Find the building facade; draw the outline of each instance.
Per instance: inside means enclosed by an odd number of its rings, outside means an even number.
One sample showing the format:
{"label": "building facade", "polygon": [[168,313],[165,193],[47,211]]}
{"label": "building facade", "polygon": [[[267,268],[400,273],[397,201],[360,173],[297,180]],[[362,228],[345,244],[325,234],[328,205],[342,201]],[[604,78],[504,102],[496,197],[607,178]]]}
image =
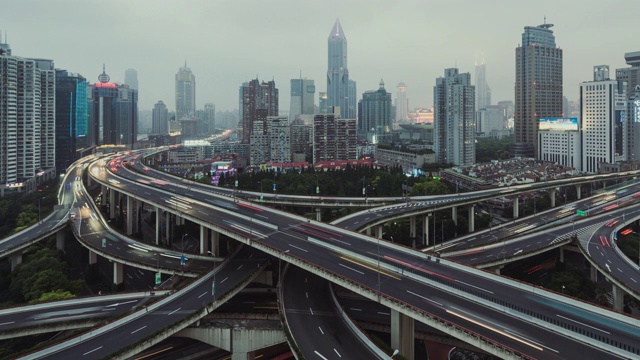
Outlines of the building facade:
{"label": "building facade", "polygon": [[356,132],[356,119],[344,119],[340,118],[335,114],[323,114],[314,116],[313,137],[313,162],[332,160],[351,160],[356,158],[357,135]]}
{"label": "building facade", "polygon": [[166,106],[163,101],[158,101],[154,106],[152,113],[152,129],[151,133],[155,135],[165,135],[169,134],[169,115],[168,110]]}
{"label": "building facade", "polygon": [[522,44],[516,48],[515,110],[514,115],[514,142],[511,147],[512,156],[533,157],[536,153],[538,127],[540,118],[558,118],[563,116],[563,50],[557,47],[553,33],[550,29],[553,25],[547,23],[537,26],[526,26],[522,37]]}
{"label": "building facade", "polygon": [[640,161],[640,140],[636,140],[640,133],[640,128],[638,128],[638,124],[634,119],[635,114],[632,110],[636,102],[637,89],[640,84],[640,51],[625,53],[625,61],[631,67],[616,69],[616,80],[627,82],[627,105],[629,109],[626,113],[626,117],[625,121],[628,125],[628,130],[626,134],[627,144],[627,160],[631,162],[636,162]]}
{"label": "building facade", "polygon": [[503,109],[496,105],[489,105],[477,111],[477,132],[486,135],[490,134],[493,131],[502,131],[505,127],[505,123],[503,113]]}
{"label": "building facade", "polygon": [[125,71],[125,77],[124,84],[135,90],[138,90],[138,75],[136,70],[131,68]]}
{"label": "building facade", "polygon": [[[336,20],[328,39],[328,61],[327,84],[327,107],[340,107],[339,116],[343,118],[356,119],[356,85],[354,81],[349,79],[349,73],[347,65],[347,40],[341,27],[339,20]],[[328,112],[333,112],[329,109]]]}
{"label": "building facade", "polygon": [[291,95],[289,115],[289,122],[292,123],[295,119],[301,115],[308,115],[312,116],[315,112],[315,89],[314,80],[301,78],[299,79],[291,79]]}
{"label": "building facade", "polygon": [[279,109],[278,92],[274,81],[265,82],[261,82],[257,79],[253,79],[245,86],[241,86],[242,96],[242,120],[242,139],[243,143],[250,143],[250,138],[254,128],[254,122],[260,120],[265,120],[269,116],[278,116]]}
{"label": "building facade", "polygon": [[176,120],[180,120],[184,117],[190,115],[195,115],[196,111],[196,80],[194,74],[185,62],[184,66],[180,68],[178,72],[175,76],[175,90],[176,112]]}
{"label": "building facade", "polygon": [[456,165],[470,165],[475,163],[475,132],[476,128],[475,117],[475,87],[470,84],[470,73],[460,74],[457,68],[445,69],[445,76],[437,78],[434,90],[434,149],[436,153],[436,160],[441,163],[450,163]]}
{"label": "building facade", "polygon": [[407,87],[402,81],[397,85],[397,89],[395,103],[395,122],[393,129],[396,130],[398,129],[398,124],[402,123],[406,123],[409,119],[409,110],[407,92]]}
{"label": "building facade", "polygon": [[486,66],[483,62],[482,64],[475,64],[475,76],[476,98],[476,111],[487,108],[491,103],[491,90],[487,83],[486,76]]}
{"label": "building facade", "polygon": [[538,131],[538,152],[537,156],[539,160],[546,161],[573,168],[580,169],[582,161],[581,144],[581,133],[578,129],[574,130],[562,130],[542,129]]}
{"label": "building facade", "polygon": [[358,139],[365,140],[375,143],[388,143],[392,141],[393,119],[391,109],[391,94],[385,91],[384,83],[381,79],[379,89],[375,91],[368,91],[364,93],[358,104]]}
{"label": "building facade", "polygon": [[299,118],[293,121],[290,126],[290,145],[292,162],[301,162],[305,161],[311,163],[313,158],[312,149],[313,151],[312,126],[306,124]]}
{"label": "building facade", "polygon": [[55,132],[56,148],[55,154],[57,171],[58,173],[67,168],[76,160],[90,153],[93,147],[89,130],[87,100],[87,80],[81,75],[72,73],[65,70],[56,69],[56,96],[55,100],[56,108],[56,128]]}

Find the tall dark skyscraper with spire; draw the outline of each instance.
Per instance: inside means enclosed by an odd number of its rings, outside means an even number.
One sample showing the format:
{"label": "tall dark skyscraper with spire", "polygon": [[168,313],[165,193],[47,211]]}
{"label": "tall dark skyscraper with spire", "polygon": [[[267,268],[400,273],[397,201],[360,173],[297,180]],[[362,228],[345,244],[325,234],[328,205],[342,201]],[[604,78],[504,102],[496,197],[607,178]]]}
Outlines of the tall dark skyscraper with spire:
{"label": "tall dark skyscraper with spire", "polygon": [[355,81],[349,79],[349,72],[347,66],[347,41],[339,21],[337,19],[328,38],[328,61],[327,84],[327,106],[340,106],[340,117],[352,119],[356,118],[356,85]]}

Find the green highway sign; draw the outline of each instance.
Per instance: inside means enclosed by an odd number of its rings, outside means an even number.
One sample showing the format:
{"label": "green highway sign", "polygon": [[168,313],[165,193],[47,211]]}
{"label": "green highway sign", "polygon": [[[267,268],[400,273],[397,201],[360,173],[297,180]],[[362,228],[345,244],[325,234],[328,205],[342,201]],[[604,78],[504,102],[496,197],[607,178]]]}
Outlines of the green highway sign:
{"label": "green highway sign", "polygon": [[214,295],[215,291],[215,281],[212,281],[212,295]]}
{"label": "green highway sign", "polygon": [[157,285],[161,283],[161,274],[162,273],[158,272],[156,273],[155,274],[155,284]]}
{"label": "green highway sign", "polygon": [[578,216],[587,216],[587,215],[586,211],[582,210],[577,210],[576,213]]}
{"label": "green highway sign", "polygon": [[107,240],[108,239],[104,238],[102,240],[102,247],[105,248],[106,248],[107,244]]}

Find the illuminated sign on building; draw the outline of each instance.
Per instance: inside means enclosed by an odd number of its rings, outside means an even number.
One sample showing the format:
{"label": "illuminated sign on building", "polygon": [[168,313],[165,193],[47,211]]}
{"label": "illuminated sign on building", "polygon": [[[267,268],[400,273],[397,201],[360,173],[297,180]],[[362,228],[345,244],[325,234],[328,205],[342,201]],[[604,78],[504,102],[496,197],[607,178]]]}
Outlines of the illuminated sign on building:
{"label": "illuminated sign on building", "polygon": [[93,85],[96,87],[112,88],[116,88],[117,85],[114,83],[97,83]]}
{"label": "illuminated sign on building", "polygon": [[539,130],[559,130],[568,131],[572,130],[577,131],[578,129],[578,122],[577,118],[540,118]]}

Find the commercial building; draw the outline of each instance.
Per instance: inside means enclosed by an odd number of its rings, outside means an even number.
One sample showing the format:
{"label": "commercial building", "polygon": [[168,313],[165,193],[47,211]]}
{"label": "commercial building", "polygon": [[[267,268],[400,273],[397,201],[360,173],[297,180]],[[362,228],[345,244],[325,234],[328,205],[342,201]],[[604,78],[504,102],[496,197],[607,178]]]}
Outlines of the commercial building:
{"label": "commercial building", "polygon": [[445,76],[437,78],[434,90],[434,144],[436,155],[436,161],[442,163],[450,163],[456,165],[469,165],[475,163],[475,132],[476,128],[475,117],[475,88],[470,83],[470,73],[460,74],[457,68],[445,69]]}
{"label": "commercial building", "polygon": [[69,72],[65,70],[55,69],[56,81],[56,89],[55,102],[56,120],[55,141],[56,145],[55,156],[56,168],[58,173],[69,167],[74,161],[90,153],[93,149],[92,138],[89,130],[87,100],[87,81],[82,75]]}
{"label": "commercial building", "polygon": [[577,118],[542,118],[538,133],[538,152],[537,157],[539,160],[574,168],[581,169],[582,159],[581,131],[579,129]]}
{"label": "commercial building", "polygon": [[215,132],[216,124],[216,112],[215,105],[209,102],[204,104],[204,108],[196,112],[196,115],[198,123],[197,127],[201,135],[209,134],[213,134]]}
{"label": "commercial building", "polygon": [[355,81],[349,79],[349,73],[347,63],[347,41],[340,23],[337,19],[328,38],[328,61],[327,84],[327,108],[336,107],[340,109],[338,114],[341,118],[356,119],[356,85]]}
{"label": "commercial building", "polygon": [[476,111],[487,108],[491,103],[491,90],[487,83],[486,78],[486,64],[483,63],[475,65],[475,76],[476,98]]}
{"label": "commercial building", "polygon": [[138,80],[137,71],[134,69],[130,68],[125,71],[125,77],[124,84],[135,90],[139,90],[138,85]]}
{"label": "commercial building", "polygon": [[418,176],[418,170],[420,170],[425,163],[435,163],[435,153],[426,150],[418,151],[405,151],[393,149],[385,149],[378,147],[375,152],[375,158],[378,165],[388,167],[402,167],[403,173]]}
{"label": "commercial building", "polygon": [[505,123],[504,119],[503,110],[497,105],[489,105],[477,111],[476,115],[477,117],[476,121],[477,129],[476,129],[480,136],[489,136],[494,131],[502,131],[505,127]]}
{"label": "commercial building", "polygon": [[388,143],[392,140],[391,136],[393,127],[393,119],[391,109],[391,94],[385,90],[384,83],[381,79],[379,89],[374,91],[368,91],[364,93],[358,104],[358,139],[362,140],[366,140],[373,143]]}
{"label": "commercial building", "polygon": [[627,132],[625,133],[626,141],[626,146],[627,160],[631,162],[640,162],[640,141],[636,139],[640,136],[640,123],[634,121],[635,114],[634,109],[638,85],[640,85],[640,51],[625,53],[625,61],[631,67],[616,69],[616,80],[627,82],[627,105],[629,109],[626,113]]}
{"label": "commercial building", "polygon": [[291,123],[301,115],[307,115],[311,116],[315,114],[315,89],[314,80],[301,78],[299,79],[291,79],[291,95],[289,115],[289,122]]}
{"label": "commercial building", "polygon": [[175,76],[175,83],[176,119],[179,120],[188,115],[195,115],[196,109],[196,80],[194,74],[185,62],[184,66],[180,68],[178,72]]}
{"label": "commercial building", "polygon": [[158,101],[154,106],[152,113],[152,129],[151,134],[158,135],[164,135],[169,134],[169,119],[168,110],[166,106],[163,101]]}
{"label": "commercial building", "polygon": [[532,157],[537,153],[536,148],[539,118],[558,118],[563,117],[563,50],[557,47],[553,33],[550,29],[553,25],[547,23],[537,26],[526,26],[522,35],[522,44],[516,48],[515,112],[514,117],[514,142],[511,147],[511,155],[523,157]]}
{"label": "commercial building", "polygon": [[407,86],[402,82],[397,85],[397,89],[395,103],[395,122],[393,130],[397,130],[398,124],[402,123],[406,123],[409,119],[407,90]]}

